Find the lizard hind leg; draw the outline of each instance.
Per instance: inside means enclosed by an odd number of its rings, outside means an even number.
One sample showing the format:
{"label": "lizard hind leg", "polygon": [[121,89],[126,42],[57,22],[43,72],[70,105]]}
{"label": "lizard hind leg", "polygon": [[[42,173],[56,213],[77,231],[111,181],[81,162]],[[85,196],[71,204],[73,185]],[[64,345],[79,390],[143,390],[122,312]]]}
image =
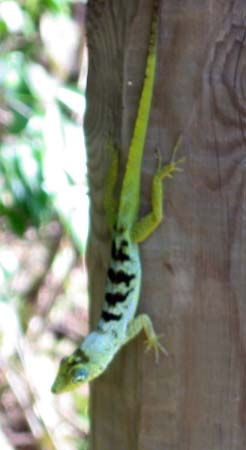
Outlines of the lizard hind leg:
{"label": "lizard hind leg", "polygon": [[180,145],[181,139],[180,137],[176,143],[173,149],[171,159],[169,163],[162,166],[161,162],[161,158],[159,152],[157,151],[158,166],[156,172],[153,177],[152,185],[151,198],[151,204],[152,208],[151,212],[136,222],[134,226],[133,225],[132,236],[134,242],[139,243],[145,240],[157,227],[160,223],[163,218],[163,180],[166,178],[172,178],[173,173],[182,171],[178,165],[184,162],[184,158],[178,159],[180,160],[175,160],[175,156],[178,149]]}
{"label": "lizard hind leg", "polygon": [[147,351],[153,348],[155,352],[155,358],[157,363],[159,359],[159,353],[160,351],[168,357],[168,352],[161,344],[159,340],[160,336],[158,336],[155,332],[152,322],[150,318],[147,314],[140,314],[129,323],[127,331],[127,335],[126,339],[124,343],[125,344],[132,339],[137,335],[143,330],[145,331],[147,339],[146,342],[147,347],[146,349]]}

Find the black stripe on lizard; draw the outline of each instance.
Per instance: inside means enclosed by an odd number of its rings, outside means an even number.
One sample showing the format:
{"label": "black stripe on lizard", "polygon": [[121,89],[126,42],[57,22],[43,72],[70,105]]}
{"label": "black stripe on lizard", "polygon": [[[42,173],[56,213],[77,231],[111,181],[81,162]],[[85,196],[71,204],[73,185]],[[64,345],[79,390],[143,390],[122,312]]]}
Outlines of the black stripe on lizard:
{"label": "black stripe on lizard", "polygon": [[111,268],[108,271],[108,276],[111,282],[117,284],[122,282],[126,284],[128,287],[131,280],[135,278],[135,275],[129,275],[122,270],[116,271]]}
{"label": "black stripe on lizard", "polygon": [[130,259],[130,258],[129,254],[124,253],[124,247],[127,247],[128,245],[128,244],[127,240],[123,240],[120,244],[120,247],[118,248],[117,249],[115,241],[113,241],[112,246],[112,252],[111,250],[112,258],[116,261],[121,261],[119,262],[129,261]]}
{"label": "black stripe on lizard", "polygon": [[103,310],[101,315],[102,319],[106,322],[113,321],[118,321],[122,318],[122,314],[117,314],[111,313],[107,311]]}
{"label": "black stripe on lizard", "polygon": [[115,306],[118,303],[123,303],[127,298],[129,293],[132,292],[132,289],[130,289],[124,294],[118,292],[112,293],[106,293],[106,294],[105,298],[107,303],[111,306]]}

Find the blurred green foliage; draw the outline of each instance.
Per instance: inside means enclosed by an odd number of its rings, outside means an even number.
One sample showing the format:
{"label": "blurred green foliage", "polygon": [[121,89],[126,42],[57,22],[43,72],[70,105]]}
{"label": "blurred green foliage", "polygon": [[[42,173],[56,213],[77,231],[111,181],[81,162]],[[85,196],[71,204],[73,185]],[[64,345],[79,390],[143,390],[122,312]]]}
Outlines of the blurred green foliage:
{"label": "blurred green foliage", "polygon": [[[64,39],[57,40],[61,27],[68,27],[67,41],[71,35],[78,33],[76,26],[70,17],[72,1],[66,0],[30,0],[26,1],[0,1],[0,156],[0,217],[5,219],[14,232],[21,235],[31,226],[38,227],[58,216],[67,230],[71,235],[79,251],[83,251],[87,221],[87,200],[82,201],[85,188],[83,172],[85,172],[85,157],[81,121],[84,105],[84,98],[77,87],[69,81],[75,76],[63,60],[55,59],[58,54],[67,50],[63,48]],[[74,187],[84,186],[78,204],[78,193]],[[71,216],[75,209],[80,217],[79,222]],[[71,199],[74,192],[76,199],[71,212]],[[73,48],[73,53],[77,52],[78,48]],[[53,54],[49,53],[51,47]]]}
{"label": "blurred green foliage", "polygon": [[[88,393],[74,393],[73,402],[53,398],[49,392],[56,370],[57,361],[66,346],[73,347],[73,340],[81,338],[81,327],[86,328],[87,300],[85,276],[81,278],[81,260],[79,256],[84,253],[88,222],[88,203],[86,177],[86,163],[82,123],[85,104],[83,89],[76,84],[81,75],[80,59],[83,24],[75,21],[75,6],[85,2],[72,0],[0,0],[0,310],[1,314],[0,337],[0,436],[12,434],[16,440],[22,439],[21,432],[15,433],[16,429],[28,434],[33,441],[33,449],[86,449],[89,423],[87,413]],[[8,395],[15,405],[17,422],[8,417]],[[16,395],[18,389],[26,395],[30,409],[26,415],[25,404]],[[28,420],[30,411],[34,424],[40,427],[39,439]],[[64,421],[66,415],[67,428],[56,432],[59,423]],[[41,398],[43,402],[42,409],[36,407]],[[72,441],[67,444],[67,435]]]}

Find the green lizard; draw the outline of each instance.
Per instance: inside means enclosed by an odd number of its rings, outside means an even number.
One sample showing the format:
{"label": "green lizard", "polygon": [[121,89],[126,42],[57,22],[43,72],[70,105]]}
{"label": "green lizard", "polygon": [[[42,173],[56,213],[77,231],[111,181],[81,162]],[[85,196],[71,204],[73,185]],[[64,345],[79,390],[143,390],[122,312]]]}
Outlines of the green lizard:
{"label": "green lizard", "polygon": [[102,374],[120,349],[143,329],[147,336],[148,347],[154,348],[157,358],[159,351],[167,353],[155,332],[150,317],[145,314],[135,315],[139,300],[141,280],[141,267],[138,244],[149,236],[161,222],[163,215],[163,191],[162,180],[171,176],[173,172],[181,170],[176,166],[181,160],[175,162],[174,157],[178,144],[175,147],[171,162],[162,168],[159,161],[158,168],[153,178],[152,191],[152,211],[141,219],[137,221],[140,197],[140,182],[142,158],[151,106],[156,67],[157,47],[157,30],[158,8],[155,1],[153,14],[145,77],[127,163],[122,185],[118,208],[116,204],[114,193],[117,176],[118,158],[115,151],[113,155],[112,164],[106,189],[105,207],[108,221],[112,234],[112,245],[111,260],[107,275],[104,304],[99,322],[95,330],[91,332],[72,354],[61,361],[57,376],[52,387],[52,393],[59,393],[74,389],[82,383],[90,381]]}

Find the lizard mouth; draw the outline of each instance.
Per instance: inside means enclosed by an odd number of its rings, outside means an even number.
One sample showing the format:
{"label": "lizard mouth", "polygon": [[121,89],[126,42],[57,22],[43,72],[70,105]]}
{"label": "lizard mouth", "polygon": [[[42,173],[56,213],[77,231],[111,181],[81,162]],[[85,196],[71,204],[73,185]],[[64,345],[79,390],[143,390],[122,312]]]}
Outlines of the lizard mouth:
{"label": "lizard mouth", "polygon": [[[51,388],[51,392],[54,394],[57,394],[63,391],[61,384],[58,382],[56,378]],[[60,384],[60,386],[58,385]]]}
{"label": "lizard mouth", "polygon": [[58,394],[73,390],[74,389],[76,388],[76,385],[70,384],[65,384],[60,382],[56,378],[51,388],[51,392],[54,394]]}

